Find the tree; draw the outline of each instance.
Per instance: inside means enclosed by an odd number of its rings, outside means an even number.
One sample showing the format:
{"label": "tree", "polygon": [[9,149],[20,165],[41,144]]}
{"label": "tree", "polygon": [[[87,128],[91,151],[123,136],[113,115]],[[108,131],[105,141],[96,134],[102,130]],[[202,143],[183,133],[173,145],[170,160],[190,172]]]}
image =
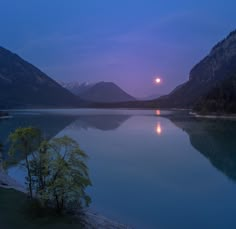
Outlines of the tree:
{"label": "tree", "polygon": [[80,148],[77,142],[66,136],[54,139],[49,142],[43,141],[38,151],[30,161],[30,168],[32,172],[33,186],[37,197],[44,206],[48,207],[52,207],[56,209],[58,213],[62,213],[65,210],[76,210],[80,207],[89,205],[90,201],[90,197],[86,194],[85,189],[92,184],[91,183],[88,173],[88,169],[85,163],[87,156]]}
{"label": "tree", "polygon": [[25,166],[27,170],[27,181],[29,193],[30,198],[32,199],[33,197],[32,176],[32,172],[30,168],[30,161],[29,156],[31,155],[32,156],[33,154],[38,148],[40,144],[41,140],[41,132],[39,129],[31,127],[26,127],[28,128],[19,128],[17,129],[12,133],[9,136],[11,144],[9,152],[11,155],[15,155],[16,153],[20,153],[24,158],[25,162]]}
{"label": "tree", "polygon": [[12,155],[19,153],[24,157],[24,164],[27,170],[27,174],[26,178],[28,186],[29,194],[30,198],[39,200],[44,207],[52,207],[56,209],[58,213],[62,213],[65,210],[76,210],[80,207],[89,205],[90,201],[90,197],[86,194],[85,189],[92,184],[91,183],[88,173],[88,168],[85,162],[87,156],[80,148],[77,142],[66,136],[48,141],[42,139],[40,130],[32,127],[25,128],[19,128],[10,134],[10,138],[11,144],[9,153]]}

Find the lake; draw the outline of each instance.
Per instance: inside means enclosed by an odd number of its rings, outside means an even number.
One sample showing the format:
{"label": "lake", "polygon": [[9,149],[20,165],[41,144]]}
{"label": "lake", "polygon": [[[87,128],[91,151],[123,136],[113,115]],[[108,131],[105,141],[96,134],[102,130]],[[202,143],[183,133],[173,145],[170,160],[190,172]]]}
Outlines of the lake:
{"label": "lake", "polygon": [[[7,135],[17,127],[30,126],[40,127],[46,137],[62,136],[67,135],[75,139],[89,156],[88,164],[93,185],[88,191],[92,198],[91,208],[95,211],[119,222],[130,225],[137,229],[169,228],[198,228],[236,228],[236,222],[235,218],[236,206],[236,120],[198,119],[189,115],[187,111],[134,110],[105,110],[83,109],[73,109],[69,110],[20,110],[10,111],[12,118],[0,120],[0,140],[7,146]],[[23,184],[24,171],[18,166],[8,168],[9,174]]]}

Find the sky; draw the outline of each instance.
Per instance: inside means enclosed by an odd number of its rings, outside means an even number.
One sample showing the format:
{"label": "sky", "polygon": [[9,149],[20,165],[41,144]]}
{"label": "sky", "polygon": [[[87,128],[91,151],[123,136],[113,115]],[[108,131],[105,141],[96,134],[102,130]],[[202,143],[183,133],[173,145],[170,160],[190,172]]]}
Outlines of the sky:
{"label": "sky", "polygon": [[[114,82],[133,96],[144,97],[155,94],[167,94],[178,85],[188,80],[190,70],[196,64],[207,54],[214,45],[228,35],[231,31],[236,29],[236,0],[200,0],[196,1],[186,0],[61,0],[52,1],[46,0],[0,0],[0,26],[1,30],[0,45],[19,55],[39,68],[55,80],[67,82],[73,81],[94,83],[100,81]],[[157,75],[162,79],[161,85],[155,85],[154,80]]]}

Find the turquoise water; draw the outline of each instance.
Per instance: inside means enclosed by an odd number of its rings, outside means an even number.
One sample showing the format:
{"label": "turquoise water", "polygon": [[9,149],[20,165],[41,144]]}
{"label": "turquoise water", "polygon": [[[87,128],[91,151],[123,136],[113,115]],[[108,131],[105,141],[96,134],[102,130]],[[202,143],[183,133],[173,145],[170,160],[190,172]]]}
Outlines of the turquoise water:
{"label": "turquoise water", "polygon": [[[196,119],[190,116],[186,112],[122,110],[25,110],[11,112],[13,117],[7,120],[0,120],[1,141],[7,143],[7,136],[15,127],[31,125],[40,127],[48,137],[68,135],[78,141],[81,147],[90,157],[88,163],[93,186],[88,191],[92,198],[91,208],[100,213],[117,221],[131,225],[135,228],[227,228],[236,228],[235,214],[236,210],[236,121],[230,120],[220,120]],[[9,174],[23,183],[24,172],[20,166],[9,168]]]}

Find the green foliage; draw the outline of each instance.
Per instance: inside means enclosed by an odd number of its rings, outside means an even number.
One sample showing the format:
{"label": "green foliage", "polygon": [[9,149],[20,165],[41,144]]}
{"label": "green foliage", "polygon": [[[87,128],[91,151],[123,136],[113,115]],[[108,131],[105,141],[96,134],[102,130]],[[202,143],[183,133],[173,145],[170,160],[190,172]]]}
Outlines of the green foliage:
{"label": "green foliage", "polygon": [[23,156],[27,156],[37,150],[40,144],[41,138],[41,133],[39,129],[31,127],[28,127],[24,128],[18,128],[12,133],[11,133],[9,137],[11,144],[9,152],[10,155],[14,155],[17,151],[17,153],[21,153]]}
{"label": "green foliage", "polygon": [[86,194],[85,190],[91,183],[88,173],[88,169],[85,163],[87,156],[79,147],[78,143],[66,136],[54,139],[50,142],[42,142],[37,154],[34,154],[34,156],[30,163],[33,178],[34,188],[37,198],[41,201],[42,205],[56,208],[59,213],[65,210],[74,210],[79,208],[77,207],[87,206],[90,202],[90,197]]}
{"label": "green foliage", "polygon": [[42,140],[41,133],[39,129],[29,127],[25,128],[17,128],[10,136],[11,145],[9,153],[13,155],[20,152],[24,156],[25,162],[24,164],[27,170],[27,177],[26,177],[29,193],[31,199],[37,199],[43,208],[55,208],[59,214],[66,210],[72,211],[77,210],[81,207],[88,206],[91,201],[89,196],[86,194],[85,189],[92,184],[91,183],[88,173],[88,168],[86,164],[87,155],[81,150],[77,142],[66,136],[60,138],[56,138],[50,141]]}
{"label": "green foliage", "polygon": [[21,153],[24,158],[25,162],[25,166],[27,170],[27,182],[29,191],[29,195],[31,199],[33,198],[32,181],[32,171],[31,173],[29,158],[30,154],[33,154],[34,151],[37,150],[40,144],[41,138],[41,133],[39,129],[31,127],[26,127],[28,128],[19,128],[17,129],[12,133],[9,136],[11,144],[9,152],[10,155],[14,155],[16,153]]}

